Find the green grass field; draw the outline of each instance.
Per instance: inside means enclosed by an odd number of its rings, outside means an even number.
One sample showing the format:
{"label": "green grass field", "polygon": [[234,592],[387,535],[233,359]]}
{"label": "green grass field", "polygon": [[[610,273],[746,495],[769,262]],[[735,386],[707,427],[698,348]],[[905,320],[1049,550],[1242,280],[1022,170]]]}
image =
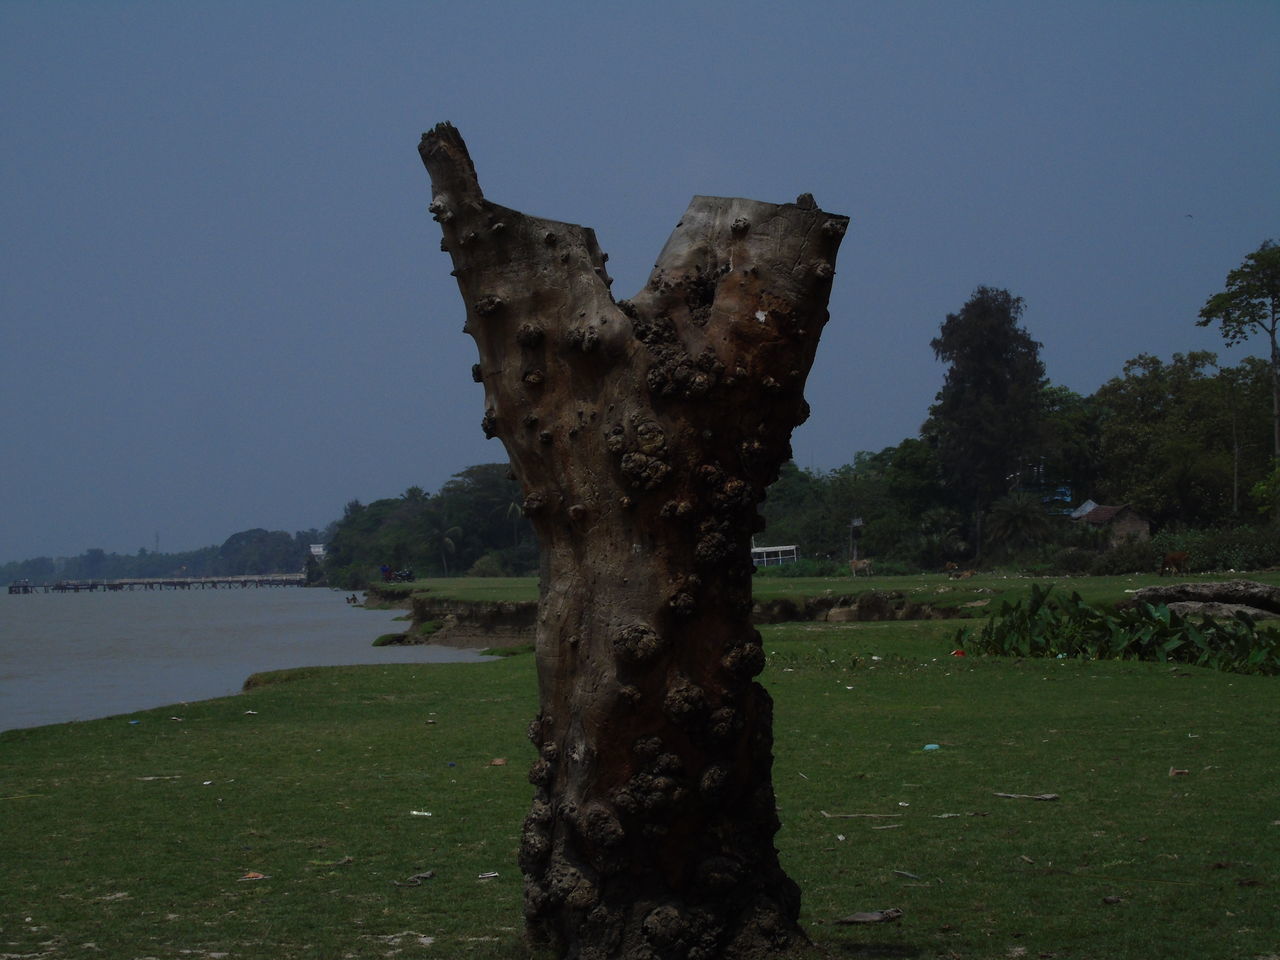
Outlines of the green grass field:
{"label": "green grass field", "polygon": [[[912,600],[945,608],[955,608],[976,600],[1020,599],[1028,595],[1032,584],[1053,584],[1060,590],[1079,593],[1089,604],[1113,603],[1125,597],[1125,591],[1175,581],[1151,573],[1112,577],[1031,577],[985,572],[964,580],[952,580],[942,573],[884,577],[850,577],[810,578],[758,575],[752,583],[756,600],[797,599],[828,594],[847,595],[868,590],[897,591]],[[379,593],[405,596],[420,591],[434,597],[474,602],[537,601],[538,579],[530,578],[433,578],[406,584],[378,585]],[[1188,575],[1175,582],[1227,580],[1238,576],[1280,586],[1280,571],[1263,572]]]}
{"label": "green grass field", "polygon": [[[1029,661],[949,656],[953,621],[853,625],[791,624],[763,629],[771,664],[762,679],[776,698],[775,782],[783,827],[777,838],[784,865],[804,890],[803,923],[816,944],[797,958],[1262,958],[1280,958],[1280,704],[1275,680],[1128,662]],[[524,776],[533,754],[523,732],[536,707],[533,662],[526,654],[488,663],[303,669],[266,675],[240,696],[104,719],[0,734],[0,842],[6,870],[0,889],[0,958],[310,958],[523,957],[517,842],[531,789]],[[834,921],[856,912],[892,908],[905,912],[896,924],[841,926]],[[1057,795],[1057,800],[1002,798],[996,794]]]}

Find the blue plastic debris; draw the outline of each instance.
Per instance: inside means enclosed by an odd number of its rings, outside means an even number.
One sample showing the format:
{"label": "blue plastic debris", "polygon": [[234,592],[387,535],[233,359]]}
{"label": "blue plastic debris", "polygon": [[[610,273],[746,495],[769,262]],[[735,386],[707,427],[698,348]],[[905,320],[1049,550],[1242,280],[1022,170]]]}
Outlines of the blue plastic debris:
{"label": "blue plastic debris", "polygon": [[940,749],[939,744],[931,743],[927,744],[923,747],[923,750],[928,751],[936,750]]}

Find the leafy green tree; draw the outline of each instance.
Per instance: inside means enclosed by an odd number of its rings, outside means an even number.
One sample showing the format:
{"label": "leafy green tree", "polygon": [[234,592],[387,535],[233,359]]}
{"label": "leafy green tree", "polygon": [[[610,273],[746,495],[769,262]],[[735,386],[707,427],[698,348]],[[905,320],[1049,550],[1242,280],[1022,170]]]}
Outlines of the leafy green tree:
{"label": "leafy green tree", "polygon": [[959,561],[968,552],[969,546],[963,535],[964,519],[956,510],[946,507],[934,507],[920,515],[916,524],[915,537],[907,541],[911,546],[911,559],[924,569],[936,569],[949,562]]}
{"label": "leafy green tree", "polygon": [[1269,403],[1266,366],[1250,357],[1236,368],[1218,369],[1216,356],[1208,351],[1175,354],[1169,364],[1145,353],[1125,363],[1122,375],[1101,386],[1094,397],[1100,416],[1098,493],[1095,498],[1108,503],[1127,503],[1156,523],[1209,524],[1228,520],[1239,511],[1239,493],[1266,474],[1270,462],[1266,410]]}
{"label": "leafy green tree", "polygon": [[100,548],[90,548],[82,555],[80,567],[81,576],[87,579],[98,579],[108,575],[108,559],[104,550]]}
{"label": "leafy green tree", "polygon": [[283,531],[268,531],[259,527],[234,534],[225,541],[219,550],[218,573],[231,576],[279,573],[294,573],[303,571],[306,560],[306,549],[294,537]]}
{"label": "leafy green tree", "polygon": [[1092,397],[1085,397],[1063,386],[1046,384],[1040,392],[1040,428],[1039,443],[1033,475],[1036,483],[1045,495],[1052,495],[1063,486],[1069,490],[1068,500],[1079,502],[1092,496],[1098,480],[1100,427],[1098,406]]}
{"label": "leafy green tree", "polygon": [[1006,290],[982,286],[978,288],[958,313],[948,315],[931,345],[937,359],[950,365],[922,433],[936,447],[945,485],[954,493],[956,502],[972,512],[975,528],[974,545],[981,545],[981,516],[992,501],[1017,487],[1026,469],[1033,464],[1039,435],[1040,393],[1044,385],[1044,368],[1039,356],[1040,346],[1019,323],[1025,304]]}
{"label": "leafy green tree", "polygon": [[1240,515],[1242,495],[1254,477],[1265,473],[1268,467],[1280,470],[1280,463],[1271,454],[1273,442],[1272,432],[1262,412],[1274,403],[1272,374],[1269,363],[1257,357],[1245,357],[1235,368],[1221,368],[1217,376],[1219,397],[1225,410],[1223,441],[1229,438],[1232,464],[1232,516]]}
{"label": "leafy green tree", "polygon": [[466,533],[456,542],[458,567],[469,567],[485,552],[533,540],[532,528],[520,507],[524,497],[507,463],[491,463],[471,466],[459,472],[446,482],[435,499],[437,509],[448,518],[448,526],[456,526]]}
{"label": "leafy green tree", "polygon": [[35,583],[46,583],[54,581],[56,567],[52,558],[46,557],[37,557],[21,561],[13,561],[0,566],[0,583],[11,583],[18,580],[29,580]]}
{"label": "leafy green tree", "polygon": [[[1261,332],[1268,337],[1272,395],[1272,456],[1280,465],[1280,346],[1278,342],[1278,326],[1280,322],[1280,246],[1268,239],[1255,251],[1246,256],[1242,265],[1229,273],[1226,279],[1226,289],[1210,297],[1200,312],[1197,326],[1207,326],[1216,322],[1227,345],[1234,346]],[[1275,517],[1280,521],[1280,510]]]}
{"label": "leafy green tree", "polygon": [[825,555],[831,550],[829,527],[840,522],[828,514],[824,498],[825,479],[821,474],[799,468],[792,462],[787,462],[780,469],[778,478],[769,488],[760,512],[765,521],[765,528],[755,539],[758,545],[776,545],[797,544],[804,556]]}
{"label": "leafy green tree", "polygon": [[1254,484],[1250,491],[1250,496],[1258,508],[1260,512],[1273,514],[1280,509],[1280,465],[1277,465],[1268,476]]}
{"label": "leafy green tree", "polygon": [[408,487],[401,496],[379,500],[367,505],[351,500],[327,537],[326,576],[332,584],[352,589],[366,585],[383,564],[395,569],[410,568],[418,575],[438,575],[470,569],[482,557],[494,552],[500,555],[486,568],[524,572],[536,567],[536,554],[528,522],[513,504],[519,504],[520,492],[507,464],[480,464],[456,473],[434,496],[417,486]]}
{"label": "leafy green tree", "polygon": [[858,452],[852,467],[854,486],[847,515],[863,517],[864,521],[861,549],[868,557],[897,561],[930,569],[963,555],[965,542],[958,530],[954,511],[947,507],[937,452],[930,444],[918,438],[907,438],[895,447],[888,447],[876,453]]}

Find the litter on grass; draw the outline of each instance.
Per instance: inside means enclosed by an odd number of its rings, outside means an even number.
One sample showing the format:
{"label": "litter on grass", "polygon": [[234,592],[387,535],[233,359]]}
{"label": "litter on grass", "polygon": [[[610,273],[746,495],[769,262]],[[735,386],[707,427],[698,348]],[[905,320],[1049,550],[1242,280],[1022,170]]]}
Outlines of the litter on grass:
{"label": "litter on grass", "polygon": [[1059,794],[1049,793],[1045,793],[1032,795],[1028,794],[1019,794],[995,792],[994,795],[1001,798],[1020,799],[1027,799],[1045,801],[1055,801],[1060,799]]}
{"label": "litter on grass", "polygon": [[485,872],[478,875],[478,879],[484,880],[496,878],[499,876],[499,872]]}
{"label": "litter on grass", "polygon": [[[361,938],[375,940],[393,947],[404,949],[406,940],[411,945],[429,947],[435,942],[435,938],[412,931],[406,931],[396,934],[381,936],[363,935]],[[394,953],[401,952],[398,948]]]}
{"label": "litter on grass", "polygon": [[249,871],[249,872],[237,879],[241,882],[246,881],[255,881],[269,878],[269,876],[255,871]]}
{"label": "litter on grass", "polygon": [[825,818],[840,819],[867,818],[877,818],[881,819],[899,817],[903,815],[898,813],[888,814],[862,813],[832,814],[824,810],[820,810],[820,814]]}
{"label": "litter on grass", "polygon": [[425,817],[430,817],[433,815],[432,812],[426,811],[415,810],[411,810],[410,813],[411,816]]}
{"label": "litter on grass", "polygon": [[434,870],[428,870],[410,876],[402,881],[397,880],[392,881],[395,886],[420,886],[423,880],[435,878]]}
{"label": "litter on grass", "polygon": [[884,910],[855,913],[849,916],[835,920],[836,924],[844,925],[881,923],[895,921],[903,917],[903,911],[898,908],[890,908]]}

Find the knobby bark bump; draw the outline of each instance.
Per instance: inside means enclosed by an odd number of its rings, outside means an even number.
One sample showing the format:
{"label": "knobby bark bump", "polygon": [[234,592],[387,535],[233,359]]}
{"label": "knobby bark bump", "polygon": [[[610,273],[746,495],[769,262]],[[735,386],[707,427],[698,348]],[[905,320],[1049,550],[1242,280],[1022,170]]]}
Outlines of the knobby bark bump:
{"label": "knobby bark bump", "polygon": [[762,527],[756,509],[790,452],[790,433],[809,414],[802,390],[825,322],[837,251],[849,219],[821,211],[808,194],[782,206],[741,199],[695,196],[663,249],[645,288],[629,301],[613,299],[604,255],[589,228],[532,217],[485,200],[464,142],[451,124],[424,133],[419,149],[432,183],[431,213],[441,225],[480,360],[472,372],[486,392],[482,429],[504,443],[542,549],[536,652],[540,709],[528,732],[538,754],[529,775],[535,793],[520,844],[527,932],[575,958],[756,958],[776,953],[798,939],[799,890],[780,866],[773,838],[779,827],[772,781],[772,701],[755,679],[765,665],[760,635],[751,626],[751,535]]}

